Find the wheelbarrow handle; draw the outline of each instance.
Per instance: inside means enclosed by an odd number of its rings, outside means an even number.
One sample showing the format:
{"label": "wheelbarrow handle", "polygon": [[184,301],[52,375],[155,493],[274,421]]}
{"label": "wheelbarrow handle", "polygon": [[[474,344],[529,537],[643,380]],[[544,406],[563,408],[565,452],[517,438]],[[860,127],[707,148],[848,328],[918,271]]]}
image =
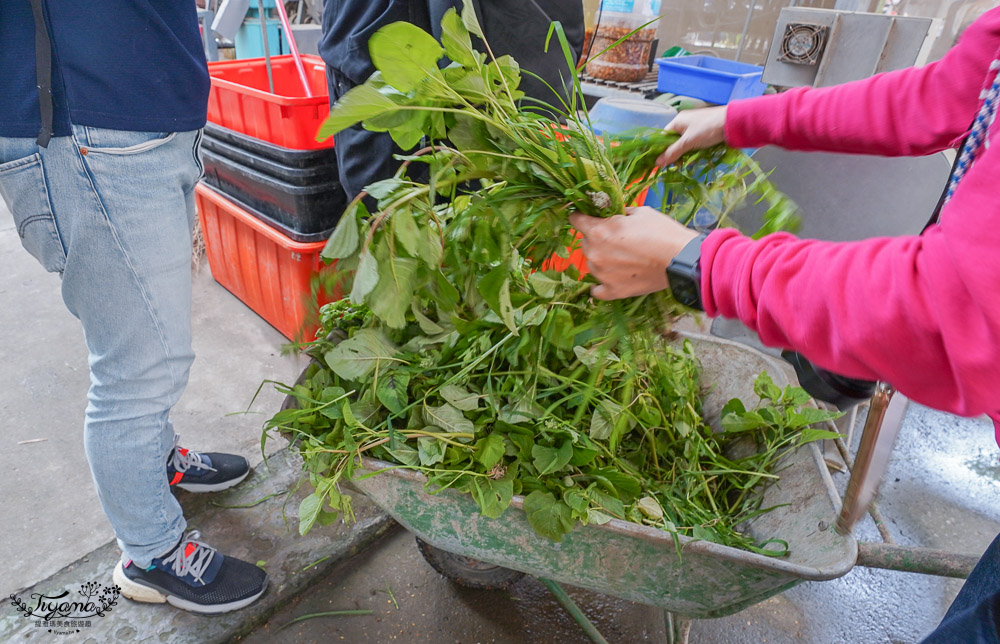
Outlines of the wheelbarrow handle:
{"label": "wheelbarrow handle", "polygon": [[835,525],[836,531],[841,534],[849,534],[859,519],[866,513],[876,494],[880,483],[887,469],[893,446],[909,402],[904,396],[897,394],[891,384],[879,382],[871,399],[868,414],[841,510]]}

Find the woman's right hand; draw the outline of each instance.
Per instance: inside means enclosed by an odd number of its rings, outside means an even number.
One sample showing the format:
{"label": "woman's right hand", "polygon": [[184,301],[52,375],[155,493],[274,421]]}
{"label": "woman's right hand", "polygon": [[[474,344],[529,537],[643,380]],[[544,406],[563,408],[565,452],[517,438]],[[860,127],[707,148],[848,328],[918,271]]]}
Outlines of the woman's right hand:
{"label": "woman's right hand", "polygon": [[662,167],[672,164],[684,154],[693,150],[706,148],[724,142],[724,127],[726,115],[726,106],[712,107],[682,111],[667,125],[666,130],[680,133],[680,138],[665,151],[657,160],[657,165]]}

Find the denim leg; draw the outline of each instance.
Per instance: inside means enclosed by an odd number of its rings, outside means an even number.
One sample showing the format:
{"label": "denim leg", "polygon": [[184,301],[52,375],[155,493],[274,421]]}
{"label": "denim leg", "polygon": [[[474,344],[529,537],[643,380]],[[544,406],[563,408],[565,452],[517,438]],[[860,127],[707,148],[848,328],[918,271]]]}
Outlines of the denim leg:
{"label": "denim leg", "polygon": [[924,640],[924,644],[951,644],[960,642],[964,644],[1000,644],[1000,556],[1000,536],[998,536],[987,549],[968,578],[938,627]]}
{"label": "denim leg", "polygon": [[186,528],[181,508],[170,492],[164,465],[175,435],[168,414],[185,387],[193,354],[191,348],[191,223],[193,219],[193,189],[202,169],[195,155],[200,132],[172,133],[128,132],[74,126],[74,136],[53,138],[47,149],[20,150],[26,156],[8,161],[25,139],[0,139],[0,160],[38,169],[7,174],[0,164],[0,185],[18,224],[30,234],[22,237],[27,249],[50,270],[62,273],[62,294],[67,307],[82,323],[89,352],[91,380],[85,423],[85,446],[100,500],[126,556],[142,566],[172,548]]}

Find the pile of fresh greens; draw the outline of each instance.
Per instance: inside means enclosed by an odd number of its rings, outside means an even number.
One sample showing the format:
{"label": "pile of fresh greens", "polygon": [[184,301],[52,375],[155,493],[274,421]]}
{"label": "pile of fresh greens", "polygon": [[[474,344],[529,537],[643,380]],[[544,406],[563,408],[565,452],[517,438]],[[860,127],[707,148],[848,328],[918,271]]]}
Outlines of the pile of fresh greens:
{"label": "pile of fresh greens", "polygon": [[[724,223],[726,214],[752,194],[771,205],[761,234],[792,223],[795,209],[742,153],[721,147],[692,154],[680,166],[659,170],[653,164],[673,135],[649,131],[641,137],[599,140],[590,131],[577,78],[567,79],[567,102],[525,108],[518,88],[521,72],[514,61],[478,52],[470,35],[483,36],[469,5],[460,15],[453,10],[444,16],[442,44],[412,25],[399,23],[382,28],[369,43],[377,74],[335,104],[321,137],[362,121],[366,128],[389,132],[405,150],[424,142],[394,177],[368,187],[379,211],[371,216],[359,198],[348,208],[324,252],[338,267],[348,299],[323,307],[319,339],[304,346],[315,361],[296,386],[285,388],[298,405],[278,413],[265,425],[295,437],[315,491],[299,507],[300,532],[351,514],[351,499],[339,486],[353,477],[363,455],[427,474],[430,489],[452,488],[471,494],[486,517],[500,517],[515,494],[524,494],[527,517],[538,533],[557,541],[577,523],[603,523],[616,517],[719,543],[762,550],[736,526],[760,512],[760,484],[772,478],[781,452],[830,433],[801,429],[830,415],[806,406],[809,397],[797,388],[779,389],[763,374],[754,385],[761,404],[748,412],[738,400],[726,405],[722,433],[714,433],[702,418],[699,365],[688,344],[668,341],[664,333],[680,307],[665,293],[608,304],[588,298],[594,281],[571,268],[562,274],[544,268],[550,256],[565,255],[576,239],[566,217],[572,210],[603,217],[618,214],[653,182],[664,182],[671,196],[670,214],[684,222],[706,207]],[[422,164],[430,179],[412,179],[412,164]],[[756,449],[730,451],[733,441],[750,440]],[[553,30],[569,57],[559,25]]]}

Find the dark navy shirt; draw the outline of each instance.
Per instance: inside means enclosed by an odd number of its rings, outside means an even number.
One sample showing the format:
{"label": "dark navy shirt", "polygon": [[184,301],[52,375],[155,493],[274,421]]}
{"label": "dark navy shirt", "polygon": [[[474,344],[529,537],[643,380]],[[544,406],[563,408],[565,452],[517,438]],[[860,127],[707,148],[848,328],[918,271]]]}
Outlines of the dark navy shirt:
{"label": "dark navy shirt", "polygon": [[[48,30],[52,44],[53,64],[52,82],[55,136],[68,135],[72,124],[136,131],[190,131],[205,125],[209,80],[194,0],[44,0]],[[36,137],[41,126],[35,62],[35,25],[29,0],[0,0],[0,136]]]}

